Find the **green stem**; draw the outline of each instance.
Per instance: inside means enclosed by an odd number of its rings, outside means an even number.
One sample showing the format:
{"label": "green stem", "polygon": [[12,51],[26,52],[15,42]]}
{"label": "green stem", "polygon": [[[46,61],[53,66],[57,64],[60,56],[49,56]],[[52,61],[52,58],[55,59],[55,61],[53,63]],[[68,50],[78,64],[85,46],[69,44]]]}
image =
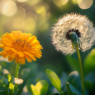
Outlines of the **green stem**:
{"label": "green stem", "polygon": [[60,95],[64,95],[64,93],[60,93]]}
{"label": "green stem", "polygon": [[82,89],[83,95],[85,95],[85,91],[84,84],[83,72],[81,59],[80,53],[77,45],[76,44],[76,49],[79,62],[80,67],[80,71],[81,79]]}
{"label": "green stem", "polygon": [[[16,64],[15,76],[15,78],[18,78],[19,68],[20,64],[18,64],[20,63]],[[15,90],[17,90],[18,85],[16,83],[15,86]]]}

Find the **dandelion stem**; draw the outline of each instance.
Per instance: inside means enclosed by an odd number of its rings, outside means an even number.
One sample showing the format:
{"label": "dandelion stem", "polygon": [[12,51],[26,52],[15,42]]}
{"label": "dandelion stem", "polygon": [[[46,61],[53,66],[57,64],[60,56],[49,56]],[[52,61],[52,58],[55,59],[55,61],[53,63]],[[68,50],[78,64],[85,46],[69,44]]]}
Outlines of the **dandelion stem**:
{"label": "dandelion stem", "polygon": [[[18,78],[19,68],[20,64],[16,64],[15,76],[15,78]],[[16,83],[15,86],[15,92],[17,89],[18,85]]]}
{"label": "dandelion stem", "polygon": [[76,44],[76,49],[79,62],[80,67],[80,71],[81,79],[82,89],[83,95],[85,95],[85,91],[84,84],[83,72],[81,59],[80,53],[77,45]]}

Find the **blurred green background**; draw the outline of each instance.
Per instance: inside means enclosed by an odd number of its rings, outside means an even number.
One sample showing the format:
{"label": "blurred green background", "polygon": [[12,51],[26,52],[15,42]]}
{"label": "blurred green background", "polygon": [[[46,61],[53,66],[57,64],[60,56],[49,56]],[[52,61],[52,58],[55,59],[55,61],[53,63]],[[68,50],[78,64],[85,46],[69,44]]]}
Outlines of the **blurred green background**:
{"label": "blurred green background", "polygon": [[[64,71],[67,75],[72,71],[75,70],[77,70],[74,63],[73,66],[71,66],[74,61],[75,64],[77,57],[76,53],[72,54],[73,58],[71,56],[67,56],[61,53],[62,52],[57,52],[52,44],[51,39],[51,30],[53,26],[57,21],[58,19],[67,13],[78,13],[84,15],[86,15],[93,23],[95,27],[95,0],[0,0],[0,38],[4,33],[8,32],[20,30],[23,32],[27,33],[31,33],[32,35],[36,35],[38,39],[43,47],[42,54],[42,58],[37,60],[36,62],[28,63],[27,61],[25,65],[21,65],[20,69],[20,73],[19,78],[21,78],[24,80],[23,84],[20,85],[19,88],[24,87],[29,80],[30,80],[32,84],[35,84],[38,80],[43,79],[47,79],[45,74],[45,70],[48,69],[50,69],[54,71],[59,75],[57,76],[61,76]],[[0,58],[1,62],[0,63],[3,69],[7,69],[14,77],[15,67],[15,65],[13,61],[12,63],[1,61],[4,60],[1,56]],[[91,49],[85,52],[81,52],[82,57],[82,61],[84,61],[85,57],[88,55],[91,50]],[[24,93],[21,95],[23,95],[27,92],[25,88],[22,93]],[[94,48],[94,47],[95,46],[91,47]],[[75,60],[72,59],[74,58]]]}

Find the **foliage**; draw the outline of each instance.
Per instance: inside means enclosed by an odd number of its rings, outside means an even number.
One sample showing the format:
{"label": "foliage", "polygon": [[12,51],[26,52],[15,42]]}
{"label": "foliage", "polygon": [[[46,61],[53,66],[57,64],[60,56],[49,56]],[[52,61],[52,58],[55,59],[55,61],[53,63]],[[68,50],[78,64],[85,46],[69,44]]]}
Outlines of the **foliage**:
{"label": "foliage", "polygon": [[[91,3],[93,1],[92,7],[91,5],[90,8],[84,9],[80,8],[76,1],[83,1],[81,0],[0,0],[0,38],[5,32],[9,32],[8,33],[13,30],[20,30],[24,32],[35,34],[43,47],[42,56],[42,57],[39,61],[39,58],[36,62],[28,63],[26,60],[25,65],[21,65],[19,72],[19,78],[23,80],[23,83],[22,83],[18,85],[18,89],[15,93],[14,90],[14,83],[15,67],[14,61],[10,63],[9,63],[7,59],[2,59],[2,57],[0,57],[0,95],[10,95],[14,94],[23,95],[33,95],[31,91],[34,85],[34,89],[36,84],[42,81],[42,80],[47,81],[47,83],[41,83],[46,86],[48,82],[48,85],[48,89],[41,88],[40,87],[40,91],[42,89],[42,93],[46,95],[60,95],[60,91],[62,95],[67,95],[71,94],[76,95],[81,95],[82,91],[81,87],[80,74],[79,66],[76,54],[66,56],[61,53],[56,51],[51,43],[51,38],[50,36],[51,32],[51,28],[58,18],[63,16],[65,14],[74,12],[75,13],[79,13],[83,15],[87,15],[87,16],[93,23],[95,26],[95,1],[93,0],[84,0],[85,2],[88,1],[87,5]],[[95,95],[95,49],[93,49],[90,53],[90,50],[89,50],[83,53],[81,51],[81,54],[83,62],[84,80],[85,84],[85,89],[86,95]],[[47,69],[53,72],[58,79],[59,83],[57,87],[54,83],[52,84],[53,79],[55,83],[57,83],[55,79],[50,74],[48,79],[46,72],[45,74],[46,69]],[[61,1],[69,1],[63,4]],[[6,70],[10,73],[5,73],[4,70]],[[56,88],[60,89],[62,90],[56,90]],[[95,47],[94,45],[91,49]],[[13,5],[14,6],[16,7],[14,9]],[[88,6],[83,6],[86,7]],[[45,91],[44,93],[43,90]],[[32,88],[31,87],[32,84]]]}
{"label": "foliage", "polygon": [[[31,94],[34,95],[55,95],[60,93],[60,95],[82,95],[81,83],[79,73],[76,71],[72,71],[68,76],[67,78],[67,74],[64,72],[60,78],[59,78],[55,72],[49,69],[46,70],[46,76],[41,70],[38,74],[37,70],[38,72],[37,68],[37,64],[35,63],[30,67],[29,65],[26,69],[23,67],[21,67],[20,72],[21,72],[20,76],[23,78],[24,82],[18,86],[18,90],[16,91],[15,92],[14,83],[15,85],[14,81],[14,77],[11,76],[11,74],[6,74],[5,75],[4,70],[0,65],[0,95],[4,94],[9,95],[19,95],[19,94],[23,95],[26,93],[28,95],[28,94],[31,95]],[[91,59],[91,63],[95,53],[94,54],[94,50],[93,49],[89,55],[85,58],[84,65],[83,69],[85,70],[84,76],[85,88],[86,95],[91,95],[89,94],[95,95],[91,93],[95,93],[94,88],[95,90],[95,78],[94,73],[95,75],[95,70],[93,68],[95,67],[89,69],[90,63],[91,65],[90,61],[86,61]],[[75,59],[70,56],[68,57],[66,58],[68,58],[71,66],[74,70],[78,69],[78,67],[76,66],[73,68],[74,63],[72,65],[71,62],[74,62]],[[24,93],[24,91],[23,89],[26,84],[27,90],[28,91]],[[32,85],[35,83],[36,83],[36,85]],[[9,65],[12,66],[13,62],[12,64]],[[77,62],[75,63],[76,65],[77,63]],[[47,78],[48,76],[49,80]],[[42,79],[44,78],[45,80]],[[7,64],[9,64],[8,62]],[[87,68],[87,72],[86,70]],[[93,61],[94,63],[94,60]]]}

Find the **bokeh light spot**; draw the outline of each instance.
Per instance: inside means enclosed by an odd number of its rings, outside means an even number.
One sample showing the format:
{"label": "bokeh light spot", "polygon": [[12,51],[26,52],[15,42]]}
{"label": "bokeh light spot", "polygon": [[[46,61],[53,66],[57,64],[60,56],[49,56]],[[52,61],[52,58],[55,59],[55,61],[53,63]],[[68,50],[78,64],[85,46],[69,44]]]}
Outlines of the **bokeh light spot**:
{"label": "bokeh light spot", "polygon": [[23,79],[15,78],[14,79],[14,83],[15,83],[19,85],[23,83]]}
{"label": "bokeh light spot", "polygon": [[93,0],[78,0],[78,4],[81,9],[86,9],[90,8],[93,3]]}
{"label": "bokeh light spot", "polygon": [[9,71],[7,69],[3,69],[3,73],[5,74],[9,74]]}
{"label": "bokeh light spot", "polygon": [[28,87],[24,86],[23,90],[24,94],[26,92],[28,92],[27,88]]}
{"label": "bokeh light spot", "polygon": [[59,7],[64,5],[70,0],[53,0],[53,1],[55,4],[56,5]]}
{"label": "bokeh light spot", "polygon": [[40,0],[28,0],[28,2],[27,3],[32,6],[37,5],[35,4],[39,3]]}
{"label": "bokeh light spot", "polygon": [[9,62],[8,59],[9,58],[5,58],[2,56],[0,56],[0,61]]}
{"label": "bokeh light spot", "polygon": [[76,0],[71,0],[73,4],[77,4],[79,2]]}
{"label": "bokeh light spot", "polygon": [[39,7],[35,7],[35,9],[36,13],[37,13],[44,17],[46,16],[46,8],[43,6],[37,6]]}
{"label": "bokeh light spot", "polygon": [[19,2],[25,2],[29,0],[27,0],[16,0]]}
{"label": "bokeh light spot", "polygon": [[15,3],[16,2],[14,2],[10,0],[11,1],[7,0],[9,1],[3,1],[1,4],[2,8],[1,6],[1,13],[7,16],[12,16],[16,13],[17,9],[17,7]]}
{"label": "bokeh light spot", "polygon": [[22,23],[22,26],[25,31],[30,32],[31,30],[32,33],[35,32],[36,28],[36,23],[35,19],[31,17],[27,17]]}
{"label": "bokeh light spot", "polygon": [[43,6],[39,6],[41,7],[37,7],[35,8],[36,12],[40,14],[41,13],[45,12],[45,7]]}

